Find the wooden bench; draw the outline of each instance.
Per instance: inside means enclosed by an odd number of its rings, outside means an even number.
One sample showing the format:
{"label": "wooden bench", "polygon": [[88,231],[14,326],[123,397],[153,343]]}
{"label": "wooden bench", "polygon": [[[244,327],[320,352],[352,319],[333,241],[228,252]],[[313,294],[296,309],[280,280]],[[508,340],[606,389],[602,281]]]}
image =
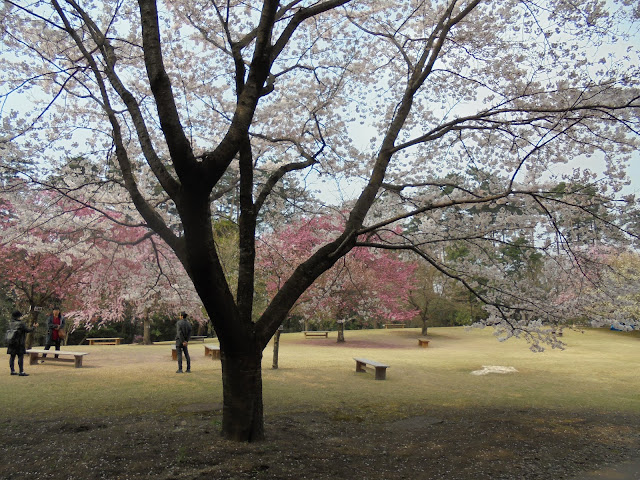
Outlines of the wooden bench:
{"label": "wooden bench", "polygon": [[204,350],[205,356],[211,356],[213,360],[219,359],[221,358],[220,347],[219,345],[208,345],[204,344]]}
{"label": "wooden bench", "polygon": [[356,372],[366,372],[366,366],[368,365],[375,368],[375,380],[385,380],[386,376],[386,369],[391,367],[389,365],[383,364],[379,362],[367,359],[353,357],[356,362]]}
{"label": "wooden bench", "polygon": [[115,337],[111,338],[87,338],[89,345],[99,344],[106,345],[120,345],[122,338],[118,337]]}
{"label": "wooden bench", "polygon": [[[29,356],[29,364],[33,365],[38,363],[38,359],[44,359],[43,355],[47,355],[46,360],[47,362],[51,361],[62,362],[73,362],[76,369],[82,367],[82,362],[83,356],[89,354],[86,352],[75,352],[63,350],[30,349],[25,351]],[[62,358],[71,356],[75,358]],[[54,357],[58,355],[58,359]]]}
{"label": "wooden bench", "polygon": [[[210,356],[214,359],[220,359],[220,347],[217,345],[208,345],[204,344],[204,356]],[[174,345],[172,345],[172,360],[177,360],[177,347]]]}
{"label": "wooden bench", "polygon": [[401,328],[405,328],[405,325],[403,324],[399,324],[395,323],[397,324],[384,324],[385,329]]}
{"label": "wooden bench", "polygon": [[429,340],[424,338],[418,338],[418,344],[420,347],[427,348],[429,343]]}
{"label": "wooden bench", "polygon": [[328,335],[329,331],[303,331],[305,338],[310,337],[323,337],[328,338]]}
{"label": "wooden bench", "polygon": [[172,360],[177,360],[177,349],[176,345],[172,345]]}

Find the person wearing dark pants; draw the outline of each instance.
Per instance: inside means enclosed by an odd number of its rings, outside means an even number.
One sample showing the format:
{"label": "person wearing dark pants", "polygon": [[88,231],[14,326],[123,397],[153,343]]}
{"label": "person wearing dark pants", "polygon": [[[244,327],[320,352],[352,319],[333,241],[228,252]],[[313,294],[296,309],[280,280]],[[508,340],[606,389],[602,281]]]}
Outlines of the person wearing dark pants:
{"label": "person wearing dark pants", "polygon": [[[24,355],[26,352],[25,346],[26,334],[33,331],[38,327],[37,323],[31,328],[27,327],[25,323],[19,318],[23,315],[18,311],[14,311],[12,314],[12,319],[9,326],[9,329],[15,332],[11,340],[8,344],[7,352],[10,356],[9,364],[11,373],[11,375],[28,376],[28,374],[24,372]],[[15,371],[15,360],[17,356],[19,373]]]}
{"label": "person wearing dark pants", "polygon": [[190,356],[188,350],[188,343],[190,339],[192,330],[191,324],[187,319],[187,313],[182,312],[176,326],[176,349],[178,364],[178,369],[176,373],[183,373],[182,364],[182,354],[183,352],[187,363],[186,373],[190,373]]}
{"label": "person wearing dark pants", "polygon": [[[65,320],[60,311],[59,307],[55,306],[47,319],[47,335],[44,350],[49,350],[52,344],[59,352],[62,339],[60,332],[64,330]],[[46,354],[43,354],[42,359],[46,358]],[[57,354],[54,358],[58,358]]]}

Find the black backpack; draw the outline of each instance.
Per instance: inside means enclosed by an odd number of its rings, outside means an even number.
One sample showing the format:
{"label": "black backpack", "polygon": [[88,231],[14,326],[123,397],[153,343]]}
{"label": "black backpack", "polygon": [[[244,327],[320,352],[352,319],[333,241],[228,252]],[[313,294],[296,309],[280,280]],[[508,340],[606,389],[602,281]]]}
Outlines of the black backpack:
{"label": "black backpack", "polygon": [[10,321],[9,325],[5,334],[5,344],[8,346],[17,346],[19,342],[20,338],[20,328],[21,321]]}

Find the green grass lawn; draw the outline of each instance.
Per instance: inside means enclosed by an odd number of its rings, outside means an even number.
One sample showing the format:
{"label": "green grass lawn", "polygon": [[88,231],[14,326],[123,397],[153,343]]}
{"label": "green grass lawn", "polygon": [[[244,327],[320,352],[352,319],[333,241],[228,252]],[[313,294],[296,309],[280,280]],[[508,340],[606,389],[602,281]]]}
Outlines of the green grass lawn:
{"label": "green grass lawn", "polygon": [[[640,332],[624,333],[605,330],[565,331],[566,350],[548,350],[542,353],[532,353],[525,342],[513,339],[502,343],[497,341],[490,330],[469,330],[462,328],[433,328],[429,330],[430,345],[426,349],[418,347],[419,329],[346,331],[346,344],[336,344],[336,331],[328,338],[304,338],[301,333],[282,334],[278,370],[272,369],[272,345],[265,349],[263,367],[265,414],[317,410],[326,411],[338,418],[385,419],[440,407],[499,407],[521,409],[535,408],[577,411],[583,410],[640,414]],[[30,377],[9,376],[8,364],[0,380],[0,418],[23,417],[44,418],[63,408],[65,415],[86,417],[135,414],[143,412],[173,414],[186,405],[222,403],[220,362],[203,356],[204,348],[197,342],[191,346],[193,374],[176,375],[169,345],[67,346],[68,350],[89,352],[82,368],[76,369],[67,364],[25,365]],[[353,357],[365,357],[391,365],[385,381],[375,381],[372,373],[356,374]],[[475,376],[470,371],[481,369],[484,364],[516,367],[518,373]]]}

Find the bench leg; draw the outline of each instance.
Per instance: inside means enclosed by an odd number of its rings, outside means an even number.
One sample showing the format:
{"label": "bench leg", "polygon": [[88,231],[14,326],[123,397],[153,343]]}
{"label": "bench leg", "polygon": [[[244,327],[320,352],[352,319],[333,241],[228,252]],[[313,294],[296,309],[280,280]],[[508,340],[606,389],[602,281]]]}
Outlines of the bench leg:
{"label": "bench leg", "polygon": [[366,370],[365,365],[367,364],[361,363],[363,362],[356,361],[356,372],[362,372],[366,373]]}
{"label": "bench leg", "polygon": [[32,365],[37,364],[38,358],[38,353],[30,353],[29,356],[29,364]]}
{"label": "bench leg", "polygon": [[172,350],[172,360],[177,360],[177,350]]}
{"label": "bench leg", "polygon": [[386,367],[375,367],[375,379],[378,380],[385,380],[386,378]]}
{"label": "bench leg", "polygon": [[82,367],[82,356],[80,355],[76,356],[74,356],[75,359],[74,364],[75,368],[78,368]]}
{"label": "bench leg", "polygon": [[212,350],[211,354],[212,360],[220,360],[221,358],[221,352],[218,350]]}

